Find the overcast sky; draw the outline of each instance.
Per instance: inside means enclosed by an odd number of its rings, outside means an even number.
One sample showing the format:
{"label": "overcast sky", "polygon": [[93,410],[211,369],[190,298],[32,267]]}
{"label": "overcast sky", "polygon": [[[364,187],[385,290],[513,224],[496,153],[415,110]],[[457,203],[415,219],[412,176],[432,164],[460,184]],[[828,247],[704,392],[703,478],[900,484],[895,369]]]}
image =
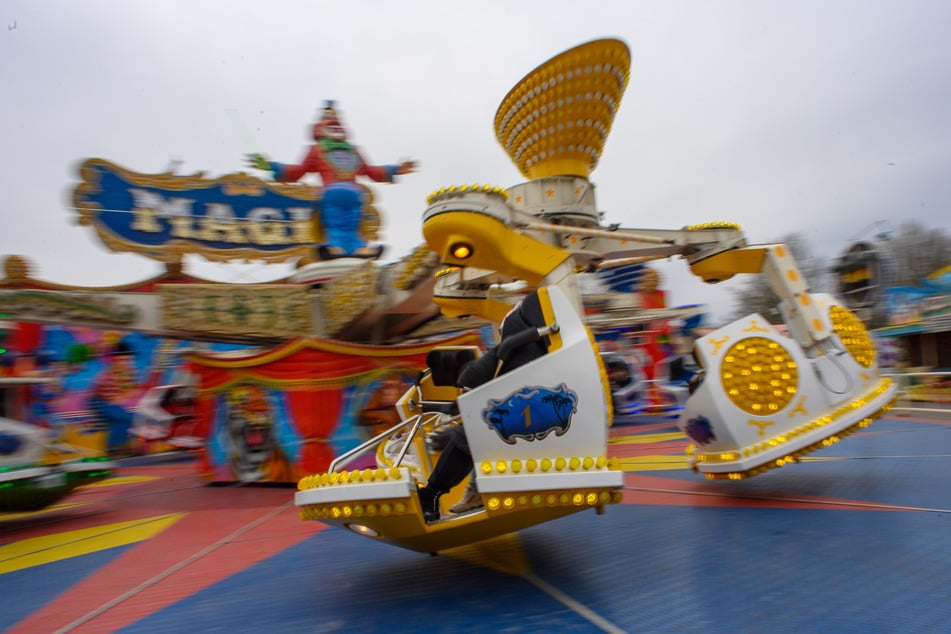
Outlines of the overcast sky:
{"label": "overcast sky", "polygon": [[[420,219],[427,195],[442,186],[478,182],[507,187],[524,180],[494,138],[493,118],[502,97],[530,70],[562,51],[592,39],[617,36],[633,52],[630,81],[598,168],[591,174],[606,221],[628,227],[672,228],[718,220],[740,223],[751,242],[770,242],[794,231],[805,235],[815,253],[833,258],[877,221],[918,221],[928,227],[951,229],[951,3],[945,0],[699,1],[431,1],[271,2],[172,0],[0,0],[0,207],[3,219],[0,253],[27,255],[37,277],[66,284],[101,285],[128,283],[159,273],[161,265],[142,257],[107,252],[92,229],[74,224],[70,198],[81,160],[98,156],[144,174],[163,171],[171,160],[182,160],[184,172],[206,171],[213,176],[244,170],[243,155],[254,150],[286,163],[302,158],[314,117],[325,99],[335,99],[352,138],[373,164],[418,159],[421,169],[392,185],[374,185],[391,260],[422,243]],[[673,304],[704,302],[720,313],[728,311],[735,280],[711,288],[695,280],[680,259],[660,267]],[[223,267],[197,264],[190,271],[229,282],[281,276],[287,268],[257,265]]]}

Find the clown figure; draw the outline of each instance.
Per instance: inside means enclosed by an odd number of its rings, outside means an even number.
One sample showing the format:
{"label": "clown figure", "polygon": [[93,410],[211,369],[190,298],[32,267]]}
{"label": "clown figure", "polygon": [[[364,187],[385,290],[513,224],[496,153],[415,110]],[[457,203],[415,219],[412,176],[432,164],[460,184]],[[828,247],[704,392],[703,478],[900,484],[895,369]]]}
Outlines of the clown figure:
{"label": "clown figure", "polygon": [[319,174],[323,185],[320,197],[314,205],[326,242],[317,248],[320,260],[342,257],[376,258],[382,253],[382,247],[369,247],[359,233],[366,201],[366,193],[356,182],[356,176],[365,176],[376,182],[394,182],[395,176],[410,173],[417,167],[414,161],[407,161],[392,165],[368,165],[357,148],[349,143],[346,130],[341,123],[332,101],[327,101],[320,119],[313,127],[314,143],[301,163],[296,165],[273,162],[258,154],[249,155],[249,162],[254,167],[271,172],[278,182],[296,182],[309,172]]}

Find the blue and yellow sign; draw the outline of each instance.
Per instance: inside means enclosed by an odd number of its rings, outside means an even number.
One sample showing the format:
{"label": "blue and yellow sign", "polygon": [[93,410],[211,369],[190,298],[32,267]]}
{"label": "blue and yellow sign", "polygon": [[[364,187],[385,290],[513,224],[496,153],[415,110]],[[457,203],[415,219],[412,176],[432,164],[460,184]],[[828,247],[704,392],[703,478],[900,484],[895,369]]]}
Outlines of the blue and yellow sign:
{"label": "blue and yellow sign", "polygon": [[[178,262],[185,253],[196,253],[215,261],[249,259],[276,262],[312,255],[312,245],[321,237],[313,211],[320,190],[310,185],[264,181],[246,173],[236,173],[210,179],[199,173],[192,175],[135,173],[102,159],[88,159],[80,167],[82,182],[74,189],[73,200],[80,224],[93,226],[108,249],[118,252],[132,252],[165,262]],[[367,240],[374,240],[379,227],[379,217],[374,207],[367,205],[361,232]]]}

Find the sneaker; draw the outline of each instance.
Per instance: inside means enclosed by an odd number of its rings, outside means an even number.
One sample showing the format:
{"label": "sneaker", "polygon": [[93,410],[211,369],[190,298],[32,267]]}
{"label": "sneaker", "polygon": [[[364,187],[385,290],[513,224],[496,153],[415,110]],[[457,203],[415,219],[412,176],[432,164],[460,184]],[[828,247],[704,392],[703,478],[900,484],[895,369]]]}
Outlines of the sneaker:
{"label": "sneaker", "polygon": [[449,513],[458,514],[484,507],[480,494],[472,488],[467,488],[462,499],[449,509]]}

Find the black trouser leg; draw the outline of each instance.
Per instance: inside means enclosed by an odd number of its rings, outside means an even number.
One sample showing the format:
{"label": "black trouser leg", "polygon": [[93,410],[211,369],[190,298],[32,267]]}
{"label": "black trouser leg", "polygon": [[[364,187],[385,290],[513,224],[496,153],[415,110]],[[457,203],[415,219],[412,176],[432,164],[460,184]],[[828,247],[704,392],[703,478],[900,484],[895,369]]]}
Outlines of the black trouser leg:
{"label": "black trouser leg", "polygon": [[427,487],[442,493],[446,493],[463,480],[472,470],[473,462],[462,425],[458,425],[450,430],[447,444],[432,472]]}

